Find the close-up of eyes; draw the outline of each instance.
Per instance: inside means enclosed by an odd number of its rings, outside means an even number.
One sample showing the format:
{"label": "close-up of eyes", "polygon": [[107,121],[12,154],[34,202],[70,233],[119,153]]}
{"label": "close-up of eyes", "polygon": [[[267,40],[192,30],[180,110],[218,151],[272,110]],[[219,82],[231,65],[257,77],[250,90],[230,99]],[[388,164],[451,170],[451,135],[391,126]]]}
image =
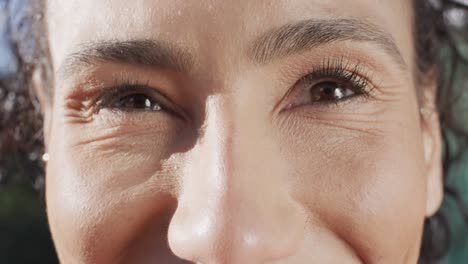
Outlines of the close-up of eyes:
{"label": "close-up of eyes", "polygon": [[[321,66],[313,69],[307,74],[299,79],[287,93],[287,97],[293,97],[286,107],[286,110],[299,106],[306,105],[336,105],[344,101],[351,100],[356,97],[364,96],[369,97],[371,92],[369,79],[362,68],[358,65],[351,67],[340,60],[336,63],[328,61]],[[103,109],[110,109],[115,111],[132,112],[136,113],[141,112],[158,112],[165,111],[180,116],[171,100],[159,92],[157,88],[150,87],[150,84],[141,84],[136,81],[128,81],[104,90],[97,103],[98,110]]]}

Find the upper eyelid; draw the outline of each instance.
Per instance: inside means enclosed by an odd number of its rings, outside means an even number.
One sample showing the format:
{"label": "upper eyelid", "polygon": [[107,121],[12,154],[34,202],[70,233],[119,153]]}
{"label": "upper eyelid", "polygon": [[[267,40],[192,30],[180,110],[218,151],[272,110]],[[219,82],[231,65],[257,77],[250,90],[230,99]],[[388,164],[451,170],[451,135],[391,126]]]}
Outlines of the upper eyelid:
{"label": "upper eyelid", "polygon": [[335,78],[346,78],[352,80],[362,80],[366,82],[367,84],[369,78],[364,74],[356,70],[349,70],[341,68],[335,68],[331,69],[328,69],[324,70],[320,69],[316,70],[313,70],[301,78],[311,79],[314,78],[328,78],[326,77]]}
{"label": "upper eyelid", "polygon": [[319,83],[326,80],[329,78],[335,81],[349,81],[354,86],[352,87],[360,90],[358,91],[364,93],[371,92],[372,87],[370,87],[368,78],[364,76],[358,72],[350,72],[344,69],[334,69],[335,72],[330,74],[318,72],[312,72],[303,77],[302,79],[307,82],[314,83]]}
{"label": "upper eyelid", "polygon": [[130,86],[134,85],[147,86],[155,89],[169,99],[177,99],[172,101],[180,101],[176,94],[171,93],[171,89],[181,83],[179,79],[181,75],[170,72],[165,72],[158,70],[143,68],[137,68],[130,65],[123,65],[110,62],[101,61],[86,69],[86,71],[74,72],[62,78],[58,78],[57,82],[57,86],[62,87],[67,92],[63,94],[66,97],[91,102],[93,98],[99,96],[105,89],[109,89],[114,87],[126,85]]}
{"label": "upper eyelid", "polygon": [[367,88],[369,88],[364,91],[369,93],[371,96],[370,92],[374,92],[379,86],[376,82],[375,73],[375,69],[371,66],[364,62],[360,61],[349,60],[344,57],[330,57],[322,60],[319,66],[312,66],[301,79],[307,79],[310,81],[316,78],[325,78],[328,76],[332,78],[335,77],[345,77],[340,75],[347,74],[351,78],[358,81],[362,81]]}
{"label": "upper eyelid", "polygon": [[323,60],[319,66],[312,67],[312,71],[317,72],[324,74],[328,74],[335,73],[338,71],[345,71],[351,73],[357,73],[361,77],[369,79],[373,76],[374,68],[364,62],[360,60],[355,61],[353,60],[349,60],[344,57],[339,57],[337,58],[327,58]]}
{"label": "upper eyelid", "polygon": [[324,50],[322,54],[314,54],[302,55],[285,61],[279,67],[280,80],[287,83],[295,82],[299,79],[313,72],[317,72],[324,73],[324,69],[343,69],[349,72],[355,71],[359,73],[360,76],[365,77],[370,85],[377,87],[383,80],[383,76],[389,76],[392,78],[395,76],[393,71],[380,61],[368,56],[368,54],[359,50],[353,51],[349,53],[344,53],[341,51],[331,50]]}

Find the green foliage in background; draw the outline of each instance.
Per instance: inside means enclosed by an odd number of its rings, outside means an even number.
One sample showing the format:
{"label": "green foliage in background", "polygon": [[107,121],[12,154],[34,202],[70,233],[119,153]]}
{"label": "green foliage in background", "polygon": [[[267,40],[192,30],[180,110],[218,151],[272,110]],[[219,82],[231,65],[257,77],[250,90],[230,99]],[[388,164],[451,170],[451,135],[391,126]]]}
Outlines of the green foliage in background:
{"label": "green foliage in background", "polygon": [[54,250],[47,224],[44,205],[38,194],[32,187],[31,183],[25,180],[19,179],[13,179],[6,185],[0,185],[0,263],[3,264],[51,264],[58,263]]}
{"label": "green foliage in background", "polygon": [[[467,213],[465,217],[468,216],[468,149],[466,149],[467,138],[459,138],[450,131],[446,131],[447,140],[445,148],[445,152],[449,149],[451,153],[445,153],[445,155],[454,155],[459,152],[460,156],[456,163],[452,164],[446,177],[447,185],[453,187],[458,191],[463,202],[462,207],[455,200],[450,197],[446,196],[441,209],[448,212],[451,231],[451,243],[449,253],[442,263],[445,264],[453,264],[468,263],[468,223],[461,211],[463,210]],[[464,64],[458,64],[455,76],[454,85],[455,83],[455,99],[452,103],[453,110],[456,114],[457,122],[464,131],[468,131],[468,65]],[[459,39],[458,48],[464,57],[468,59],[468,41],[463,39]]]}

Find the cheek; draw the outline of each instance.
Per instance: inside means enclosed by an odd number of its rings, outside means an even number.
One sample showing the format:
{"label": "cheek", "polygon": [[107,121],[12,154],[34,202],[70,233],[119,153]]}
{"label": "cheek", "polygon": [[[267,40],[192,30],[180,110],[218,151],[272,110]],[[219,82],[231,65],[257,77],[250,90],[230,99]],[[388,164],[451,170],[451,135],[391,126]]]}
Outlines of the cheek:
{"label": "cheek", "polygon": [[[394,261],[417,252],[425,213],[426,185],[418,134],[405,131],[404,134],[395,129],[383,129],[374,134],[359,130],[347,131],[346,129],[317,124],[306,128],[302,123],[296,127],[292,125],[289,134],[295,135],[283,141],[283,154],[294,173],[289,176],[294,185],[294,194],[308,210],[312,225],[321,227],[310,230],[328,229],[330,234],[340,240],[345,241],[361,257],[371,263],[380,263],[385,259],[396,264],[406,261]],[[293,131],[312,131],[306,133]],[[385,125],[376,125],[382,129]],[[419,131],[416,126],[413,131]]]}
{"label": "cheek", "polygon": [[[52,133],[57,138],[63,136],[56,144],[52,144],[49,150],[51,159],[47,167],[47,202],[50,225],[57,249],[62,260],[81,258],[81,263],[113,263],[118,256],[132,240],[146,232],[152,233],[152,242],[143,242],[155,245],[165,245],[166,223],[147,223],[151,221],[169,221],[169,217],[176,204],[174,200],[176,188],[175,178],[178,168],[172,160],[181,160],[177,156],[189,143],[190,136],[185,135],[181,126],[174,122],[168,122],[163,117],[152,121],[142,118],[133,124],[119,124],[118,119],[80,124],[67,123],[55,126]],[[157,230],[145,230],[147,226],[161,227]],[[155,247],[164,252],[164,246]]]}

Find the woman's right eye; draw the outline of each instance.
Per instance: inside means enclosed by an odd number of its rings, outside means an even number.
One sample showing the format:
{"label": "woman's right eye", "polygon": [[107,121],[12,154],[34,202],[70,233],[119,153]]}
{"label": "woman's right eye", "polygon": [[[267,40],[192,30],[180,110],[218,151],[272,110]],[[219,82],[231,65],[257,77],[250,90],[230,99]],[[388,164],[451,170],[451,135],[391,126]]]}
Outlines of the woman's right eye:
{"label": "woman's right eye", "polygon": [[161,111],[162,107],[157,101],[146,95],[141,93],[137,93],[133,94],[129,94],[116,99],[109,107],[128,111]]}
{"label": "woman's right eye", "polygon": [[135,111],[156,112],[167,110],[171,110],[172,103],[163,95],[152,88],[146,86],[136,85],[124,85],[120,86],[114,87],[104,93],[99,100],[98,107],[100,109],[109,109],[127,112]]}

